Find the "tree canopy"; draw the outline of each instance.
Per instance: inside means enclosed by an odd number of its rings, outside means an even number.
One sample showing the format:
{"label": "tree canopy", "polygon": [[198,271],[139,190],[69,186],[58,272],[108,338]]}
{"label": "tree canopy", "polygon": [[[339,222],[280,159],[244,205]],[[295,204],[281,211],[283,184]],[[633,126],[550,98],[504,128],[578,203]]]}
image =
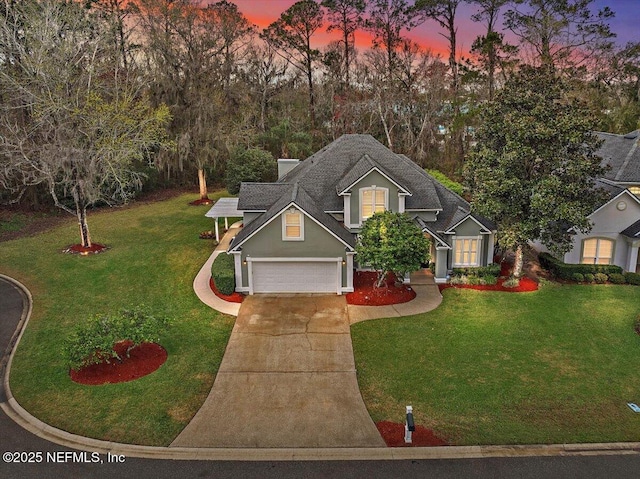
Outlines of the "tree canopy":
{"label": "tree canopy", "polygon": [[472,208],[497,223],[499,245],[517,251],[515,275],[519,274],[522,262],[521,249],[529,241],[538,239],[553,251],[561,253],[572,248],[572,231],[586,232],[591,228],[587,217],[603,200],[603,192],[595,188],[594,179],[603,176],[604,170],[600,166],[601,159],[594,154],[601,143],[593,132],[595,119],[584,105],[569,96],[567,84],[549,69],[527,67],[511,79],[497,95],[495,100],[482,108],[479,127],[476,134],[477,145],[464,167],[473,197]]}
{"label": "tree canopy", "polygon": [[407,273],[419,270],[422,264],[429,261],[430,242],[424,235],[420,229],[407,214],[387,211],[376,213],[365,221],[356,246],[357,259],[360,265],[366,264],[378,271],[377,287],[381,287],[388,272],[394,272],[400,277]]}
{"label": "tree canopy", "polygon": [[[0,87],[6,99],[0,109],[0,139],[3,145],[3,153],[0,157],[0,184],[19,195],[30,185],[44,184],[58,207],[78,216],[83,247],[92,247],[86,218],[87,208],[98,203],[114,205],[125,203],[141,185],[144,175],[138,165],[152,162],[154,153],[165,143],[165,128],[170,119],[168,109],[162,105],[153,110],[147,99],[119,68],[119,49],[112,41],[110,25],[92,12],[73,2],[41,1],[29,0],[12,6],[12,23],[5,17],[0,17],[0,29],[5,47],[11,52],[11,67],[0,68]],[[20,19],[20,35],[15,35],[16,19]],[[72,207],[65,199],[72,199]]]}

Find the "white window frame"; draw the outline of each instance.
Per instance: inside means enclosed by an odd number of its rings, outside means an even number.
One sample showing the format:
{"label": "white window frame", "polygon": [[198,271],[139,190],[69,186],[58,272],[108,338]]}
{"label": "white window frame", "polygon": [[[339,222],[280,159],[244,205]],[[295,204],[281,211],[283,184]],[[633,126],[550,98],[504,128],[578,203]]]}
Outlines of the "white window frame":
{"label": "white window frame", "polygon": [[[453,243],[453,254],[452,267],[475,267],[480,266],[481,262],[482,242],[482,236],[455,236]],[[458,244],[460,243],[464,244],[464,240],[476,241],[476,247],[475,254],[476,260],[474,263],[468,262],[456,262],[458,249]],[[461,250],[462,256],[463,261],[466,254],[469,258],[471,255],[471,249],[465,251]],[[473,243],[469,243],[470,246]]]}
{"label": "white window frame", "polygon": [[384,191],[384,211],[388,211],[389,207],[389,192],[388,188],[380,187],[375,186],[377,185],[372,185],[372,186],[359,189],[359,217],[360,225],[370,217],[363,217],[363,197],[365,192],[370,191],[372,192],[372,198],[373,214],[375,214],[376,198],[376,191]]}
{"label": "white window frame", "polygon": [[[282,212],[282,241],[304,241],[304,214],[299,210],[290,208]],[[287,215],[291,215],[296,213],[299,218],[300,235],[295,237],[287,235],[287,226],[294,226],[287,224]]]}
{"label": "white window frame", "polygon": [[[593,238],[587,238],[583,239],[582,244],[581,258],[580,259],[581,264],[596,264],[594,265],[603,264],[612,265],[615,257],[615,242],[613,239],[604,237],[595,237]],[[601,242],[603,241],[610,242],[611,246],[611,255],[608,263],[599,263],[601,247]],[[593,257],[593,262],[585,262],[585,248],[587,241],[596,241],[595,257]]]}

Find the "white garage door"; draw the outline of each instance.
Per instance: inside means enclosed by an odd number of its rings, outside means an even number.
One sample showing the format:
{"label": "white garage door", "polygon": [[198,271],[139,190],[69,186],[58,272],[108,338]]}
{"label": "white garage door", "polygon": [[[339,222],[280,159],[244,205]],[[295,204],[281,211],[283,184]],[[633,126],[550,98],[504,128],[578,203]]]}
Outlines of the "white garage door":
{"label": "white garage door", "polygon": [[276,293],[280,292],[297,293],[337,293],[338,264],[336,261],[326,262],[311,261],[279,262],[275,261],[263,262],[255,260],[252,263],[253,293]]}

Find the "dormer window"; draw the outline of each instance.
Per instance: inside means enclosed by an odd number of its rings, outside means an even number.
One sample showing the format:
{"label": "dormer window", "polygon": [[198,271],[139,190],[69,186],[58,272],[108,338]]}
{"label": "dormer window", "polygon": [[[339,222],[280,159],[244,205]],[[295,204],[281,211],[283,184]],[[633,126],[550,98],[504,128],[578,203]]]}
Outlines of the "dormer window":
{"label": "dormer window", "polygon": [[299,211],[291,208],[282,213],[282,237],[283,241],[304,241],[304,223],[303,214]]}
{"label": "dormer window", "polygon": [[388,189],[386,188],[376,187],[375,185],[369,188],[364,188],[360,190],[360,216],[361,222],[363,222],[377,212],[385,212],[388,208]]}

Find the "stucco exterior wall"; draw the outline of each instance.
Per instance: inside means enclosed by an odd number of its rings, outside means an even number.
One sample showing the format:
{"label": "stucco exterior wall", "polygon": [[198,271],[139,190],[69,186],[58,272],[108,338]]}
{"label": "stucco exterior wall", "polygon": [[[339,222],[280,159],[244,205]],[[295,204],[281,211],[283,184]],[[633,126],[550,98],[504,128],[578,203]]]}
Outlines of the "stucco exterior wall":
{"label": "stucco exterior wall", "polygon": [[[306,216],[304,218],[304,241],[282,241],[282,215],[278,215],[258,233],[246,241],[242,246],[242,287],[248,287],[248,267],[244,262],[247,256],[278,258],[276,257],[293,258],[342,257],[346,262],[346,254],[345,245],[312,219]],[[347,274],[345,265],[342,272],[342,287],[347,286]]]}
{"label": "stucco exterior wall", "polygon": [[393,212],[398,212],[398,206],[399,202],[398,195],[398,187],[382,175],[376,171],[372,171],[358,181],[351,189],[350,206],[351,212],[350,219],[353,226],[360,224],[360,189],[365,188],[369,188],[374,185],[377,187],[388,189],[388,209]]}
{"label": "stucco exterior wall", "polygon": [[[582,259],[583,245],[583,240],[587,238],[607,238],[615,241],[613,264],[620,266],[626,269],[626,264],[628,260],[629,250],[631,246],[627,238],[619,233],[639,219],[640,219],[640,204],[635,200],[631,194],[626,192],[618,198],[608,203],[603,207],[590,216],[593,224],[593,228],[588,235],[580,234],[576,234],[573,239],[574,247],[570,252],[566,253],[563,260],[567,263],[580,263]],[[622,212],[615,206],[621,201],[626,202],[626,208]]]}

